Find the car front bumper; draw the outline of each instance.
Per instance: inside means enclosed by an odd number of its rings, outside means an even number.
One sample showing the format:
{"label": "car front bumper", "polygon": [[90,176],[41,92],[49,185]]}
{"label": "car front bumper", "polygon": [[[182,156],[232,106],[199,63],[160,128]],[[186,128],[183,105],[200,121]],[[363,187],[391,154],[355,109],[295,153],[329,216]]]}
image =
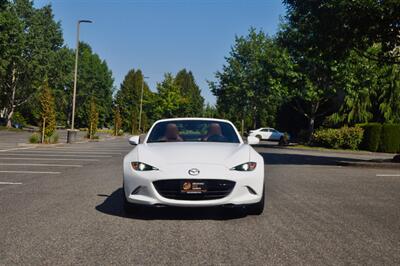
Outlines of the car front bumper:
{"label": "car front bumper", "polygon": [[[148,171],[142,172],[133,170],[128,163],[124,167],[124,189],[125,197],[128,202],[143,205],[193,207],[217,206],[226,205],[244,205],[256,203],[261,200],[264,183],[264,174],[263,165],[250,172],[243,172],[233,171],[216,166],[207,166],[209,173],[207,176],[198,176],[194,177],[187,174],[178,175],[181,177],[171,176],[168,172],[158,171]],[[183,197],[180,199],[174,199],[169,197],[165,197],[157,189],[154,182],[162,180],[182,180],[193,181],[200,180],[205,182],[213,180],[225,180],[235,182],[233,189],[224,197],[216,199],[194,199],[187,200]],[[220,176],[224,176],[226,178],[218,178],[211,174],[212,170]],[[204,166],[197,166],[204,169]]]}

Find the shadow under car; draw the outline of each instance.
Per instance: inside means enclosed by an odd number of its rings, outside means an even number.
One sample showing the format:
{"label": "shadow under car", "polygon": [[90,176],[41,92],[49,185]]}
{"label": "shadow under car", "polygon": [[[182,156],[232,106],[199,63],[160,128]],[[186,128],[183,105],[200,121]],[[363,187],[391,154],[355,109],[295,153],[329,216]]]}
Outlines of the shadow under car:
{"label": "shadow under car", "polygon": [[141,206],[137,208],[134,212],[126,212],[123,207],[123,189],[119,188],[110,195],[100,194],[96,195],[100,197],[105,197],[105,200],[100,204],[95,207],[97,211],[110,215],[134,219],[149,220],[226,220],[242,218],[247,216],[246,211],[241,207],[186,207],[170,207],[162,206],[164,207]]}

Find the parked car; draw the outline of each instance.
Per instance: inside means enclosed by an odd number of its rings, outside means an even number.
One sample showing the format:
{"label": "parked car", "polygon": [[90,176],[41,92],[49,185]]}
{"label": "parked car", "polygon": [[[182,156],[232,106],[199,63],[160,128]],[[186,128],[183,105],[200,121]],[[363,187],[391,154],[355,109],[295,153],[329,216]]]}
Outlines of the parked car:
{"label": "parked car", "polygon": [[255,144],[260,141],[254,137],[249,137],[247,143],[244,143],[237,130],[232,123],[226,120],[207,118],[176,118],[156,121],[143,141],[139,141],[139,136],[130,137],[129,142],[136,147],[125,156],[123,164],[123,199],[125,210],[129,212],[138,210],[137,206],[143,205],[152,206],[200,207],[213,206],[244,206],[248,213],[258,215],[263,212],[265,199],[264,178],[264,163],[263,158],[250,144]]}
{"label": "parked car", "polygon": [[[13,128],[17,128],[18,129],[22,128],[22,125],[20,123],[14,122],[12,121],[11,125]],[[7,119],[5,118],[0,118],[0,126],[1,126],[5,127],[7,124]]]}
{"label": "parked car", "polygon": [[273,128],[258,128],[260,129],[252,130],[249,132],[249,136],[253,136],[256,137],[261,140],[278,141],[280,141],[284,139],[285,133],[279,131]]}

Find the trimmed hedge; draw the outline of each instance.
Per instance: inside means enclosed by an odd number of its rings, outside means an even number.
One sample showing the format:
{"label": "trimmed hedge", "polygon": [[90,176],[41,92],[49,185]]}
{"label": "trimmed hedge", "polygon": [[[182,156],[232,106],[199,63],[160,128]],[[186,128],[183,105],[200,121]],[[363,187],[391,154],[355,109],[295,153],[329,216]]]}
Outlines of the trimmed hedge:
{"label": "trimmed hedge", "polygon": [[393,153],[400,152],[400,124],[383,124],[382,127],[380,142],[379,151],[384,152]]}
{"label": "trimmed hedge", "polygon": [[390,124],[370,123],[363,124],[357,125],[364,129],[364,136],[360,146],[361,149],[370,151],[375,152],[377,151],[382,152],[386,152],[391,153],[400,152],[400,124]]}
{"label": "trimmed hedge", "polygon": [[381,141],[381,137],[382,125],[379,123],[368,123],[366,124],[362,124],[358,125],[362,128],[363,128],[364,132],[363,138],[360,147],[361,149],[370,151],[374,152],[378,151],[379,145]]}
{"label": "trimmed hedge", "polygon": [[330,128],[326,129],[321,129],[314,132],[312,136],[312,144],[324,147],[338,149],[340,148],[345,149],[350,149],[354,150],[358,148],[363,138],[363,129],[360,127],[343,127],[339,129],[334,129]]}

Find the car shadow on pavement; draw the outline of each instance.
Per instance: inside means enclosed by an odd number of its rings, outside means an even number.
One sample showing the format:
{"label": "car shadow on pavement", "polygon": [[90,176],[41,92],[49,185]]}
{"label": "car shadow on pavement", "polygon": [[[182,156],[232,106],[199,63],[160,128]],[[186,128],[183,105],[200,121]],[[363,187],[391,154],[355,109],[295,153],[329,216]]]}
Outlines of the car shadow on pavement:
{"label": "car shadow on pavement", "polygon": [[95,207],[97,211],[110,215],[134,219],[147,220],[225,220],[236,219],[246,217],[245,211],[241,208],[226,208],[218,207],[198,208],[164,207],[141,207],[136,210],[136,212],[126,213],[123,207],[122,195],[123,191],[120,187],[110,195],[100,194],[96,196],[105,197],[104,202]]}
{"label": "car shadow on pavement", "polygon": [[264,159],[265,165],[316,165],[329,166],[338,165],[338,162],[361,162],[366,160],[346,157],[329,156],[328,154],[323,156],[305,154],[300,152],[295,154],[291,153],[286,153],[264,152],[260,152]]}

